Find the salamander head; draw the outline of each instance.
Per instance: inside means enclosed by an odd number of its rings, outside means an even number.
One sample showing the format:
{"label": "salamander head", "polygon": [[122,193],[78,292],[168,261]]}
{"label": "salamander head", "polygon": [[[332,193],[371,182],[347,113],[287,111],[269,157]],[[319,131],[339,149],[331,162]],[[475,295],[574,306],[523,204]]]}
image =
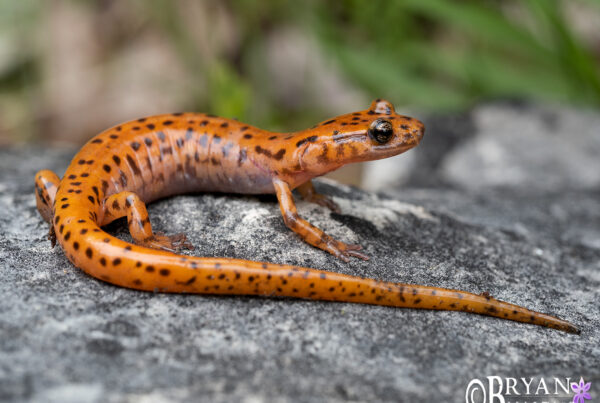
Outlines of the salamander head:
{"label": "salamander head", "polygon": [[349,163],[381,159],[397,155],[418,145],[424,134],[424,125],[416,119],[396,114],[393,105],[388,101],[377,99],[371,104],[370,108],[364,111],[351,113],[323,122],[311,129],[296,134],[297,157],[304,171],[313,176],[321,175],[338,168]]}

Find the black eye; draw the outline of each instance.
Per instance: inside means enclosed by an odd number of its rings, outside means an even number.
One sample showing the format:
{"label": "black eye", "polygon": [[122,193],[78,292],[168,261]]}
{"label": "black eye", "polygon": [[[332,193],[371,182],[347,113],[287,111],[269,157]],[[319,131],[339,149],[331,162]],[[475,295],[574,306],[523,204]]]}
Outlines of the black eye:
{"label": "black eye", "polygon": [[389,141],[393,135],[393,128],[392,124],[388,121],[384,119],[378,119],[372,123],[370,128],[368,130],[369,137],[379,144],[383,144]]}

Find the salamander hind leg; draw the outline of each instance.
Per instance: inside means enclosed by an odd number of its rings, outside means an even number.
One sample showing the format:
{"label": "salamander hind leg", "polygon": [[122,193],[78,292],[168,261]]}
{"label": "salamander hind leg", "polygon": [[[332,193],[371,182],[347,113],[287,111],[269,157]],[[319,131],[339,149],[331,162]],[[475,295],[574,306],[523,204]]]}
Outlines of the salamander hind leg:
{"label": "salamander hind leg", "polygon": [[337,203],[336,203],[329,197],[325,195],[319,194],[314,187],[311,181],[308,181],[303,184],[297,187],[298,192],[303,200],[317,204],[328,208],[334,212],[339,213],[341,211]]}
{"label": "salamander hind leg", "polygon": [[345,261],[348,262],[351,256],[367,260],[369,259],[364,253],[360,252],[361,246],[357,245],[346,244],[331,237],[318,228],[298,216],[296,207],[288,184],[276,178],[273,182],[279,202],[280,207],[286,226],[302,237],[304,241],[314,246],[324,250]]}
{"label": "salamander hind leg", "polygon": [[48,238],[51,242],[52,246],[54,247],[56,243],[56,237],[54,232],[54,228],[52,224],[53,218],[53,206],[55,201],[55,197],[60,180],[58,176],[54,172],[47,170],[41,170],[35,174],[36,201],[36,205],[39,212],[42,217],[49,225],[49,229]]}
{"label": "salamander hind leg", "polygon": [[101,225],[105,225],[116,219],[126,216],[130,233],[136,243],[146,247],[174,252],[182,248],[193,249],[193,246],[189,242],[184,234],[166,235],[159,232],[153,232],[148,213],[144,202],[135,193],[126,191],[108,197],[104,202],[105,210],[104,218]]}

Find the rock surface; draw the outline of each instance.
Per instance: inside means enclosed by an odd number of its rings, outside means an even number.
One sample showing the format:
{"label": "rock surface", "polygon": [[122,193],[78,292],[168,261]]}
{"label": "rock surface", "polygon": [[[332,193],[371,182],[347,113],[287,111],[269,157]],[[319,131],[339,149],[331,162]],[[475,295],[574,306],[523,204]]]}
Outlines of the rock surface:
{"label": "rock surface", "polygon": [[[552,127],[577,127],[577,132],[547,141],[553,135],[538,124],[540,107],[501,104],[481,107],[458,119],[431,119],[421,149],[414,150],[413,173],[404,187],[375,194],[321,180],[316,187],[334,196],[344,212],[337,215],[317,206],[299,202],[299,211],[305,218],[341,240],[362,243],[372,260],[344,263],[303,243],[283,225],[275,198],[204,194],[182,196],[152,204],[149,209],[153,227],[168,232],[186,232],[196,247],[193,255],[222,256],[295,264],[392,281],[433,285],[476,292],[488,291],[497,298],[556,315],[578,324],[583,332],[579,336],[539,327],[459,312],[441,312],[286,299],[153,294],[122,289],[97,281],[72,266],[59,248],[53,249],[45,238],[47,229],[36,212],[32,184],[33,173],[45,167],[63,173],[74,150],[15,148],[0,151],[0,401],[88,402],[257,401],[464,401],[469,380],[488,376],[580,378],[592,383],[591,396],[598,397],[600,371],[600,159],[587,156],[599,144],[598,115],[550,109]],[[527,144],[531,150],[490,161],[485,144],[496,141],[509,150]],[[513,130],[500,140],[503,129],[483,130],[516,117],[527,127],[519,144]],[[123,220],[110,225],[107,230],[129,240]]]}

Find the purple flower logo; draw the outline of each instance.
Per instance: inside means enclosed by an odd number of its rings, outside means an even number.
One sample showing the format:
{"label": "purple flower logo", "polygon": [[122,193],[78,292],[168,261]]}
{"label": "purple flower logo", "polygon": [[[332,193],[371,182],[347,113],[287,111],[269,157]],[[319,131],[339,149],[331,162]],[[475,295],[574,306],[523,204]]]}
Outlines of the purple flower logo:
{"label": "purple flower logo", "polygon": [[591,382],[585,383],[583,379],[584,378],[580,378],[580,383],[571,383],[571,387],[575,394],[573,398],[573,403],[585,403],[585,400],[591,400],[591,396],[588,392],[591,386]]}

